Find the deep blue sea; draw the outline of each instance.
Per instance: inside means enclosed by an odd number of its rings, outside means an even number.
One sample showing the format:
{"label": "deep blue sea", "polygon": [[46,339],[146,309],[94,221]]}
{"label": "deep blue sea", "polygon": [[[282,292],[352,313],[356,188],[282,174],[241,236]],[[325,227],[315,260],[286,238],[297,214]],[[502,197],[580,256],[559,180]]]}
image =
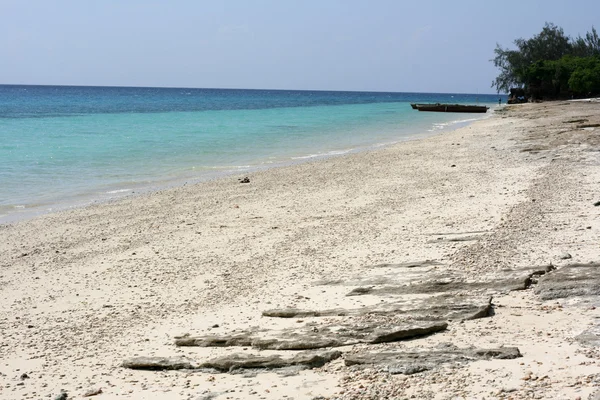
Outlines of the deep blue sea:
{"label": "deep blue sea", "polygon": [[0,85],[0,223],[37,213],[45,212],[185,182],[194,182],[229,173],[236,173],[372,148],[449,129],[490,114],[423,113],[411,109],[410,102],[442,102],[497,105],[499,95],[262,90],[41,86]]}

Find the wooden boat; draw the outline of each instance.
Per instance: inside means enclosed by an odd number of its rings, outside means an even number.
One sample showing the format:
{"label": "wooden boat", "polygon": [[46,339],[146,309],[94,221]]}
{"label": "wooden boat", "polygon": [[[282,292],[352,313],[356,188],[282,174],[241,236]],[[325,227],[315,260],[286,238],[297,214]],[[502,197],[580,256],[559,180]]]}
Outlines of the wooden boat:
{"label": "wooden boat", "polygon": [[433,104],[411,104],[411,107],[420,111],[443,112],[452,112],[475,113],[486,113],[489,107],[485,106],[475,105],[448,104],[439,103]]}
{"label": "wooden boat", "polygon": [[411,103],[412,110],[413,109],[418,109],[419,106],[426,106],[433,105],[435,104],[421,103],[423,104],[415,103]]}

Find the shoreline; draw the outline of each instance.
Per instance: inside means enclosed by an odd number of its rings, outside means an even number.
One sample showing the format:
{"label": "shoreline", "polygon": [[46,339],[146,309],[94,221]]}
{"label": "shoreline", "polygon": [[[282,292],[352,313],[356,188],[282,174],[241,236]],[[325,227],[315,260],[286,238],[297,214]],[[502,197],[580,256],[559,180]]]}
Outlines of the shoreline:
{"label": "shoreline", "polygon": [[[72,193],[58,200],[52,200],[35,205],[16,205],[11,208],[4,206],[4,214],[0,214],[0,225],[23,221],[49,214],[118,201],[129,196],[137,196],[161,191],[180,186],[191,185],[225,178],[233,176],[295,165],[345,155],[371,151],[408,141],[424,139],[431,136],[458,129],[476,121],[491,118],[496,108],[492,106],[488,114],[475,116],[466,120],[461,118],[447,122],[436,123],[426,131],[418,130],[387,142],[380,142],[344,149],[335,149],[329,150],[325,153],[292,156],[271,163],[264,159],[258,164],[250,165],[246,167],[220,167],[208,168],[202,172],[193,172],[181,170],[177,175],[169,178],[159,177],[150,182],[115,182],[113,186],[102,190],[98,187],[88,188],[86,192]],[[457,118],[461,116],[467,116],[462,114],[457,114]]]}
{"label": "shoreline", "polygon": [[[575,263],[596,262],[600,223],[594,206],[600,183],[600,164],[595,153],[600,143],[595,132],[578,128],[579,120],[600,124],[600,111],[585,103],[566,105],[562,102],[509,106],[490,118],[442,134],[359,153],[249,173],[250,183],[241,185],[234,176],[166,190],[0,226],[0,290],[5,300],[0,306],[0,329],[5,332],[0,354],[0,397],[37,398],[66,391],[76,399],[90,390],[102,389],[101,399],[257,398],[354,399],[402,397],[431,398],[576,398],[594,394],[600,384],[600,351],[576,340],[581,333],[596,326],[600,313],[597,295],[540,299],[545,277],[518,291],[485,286],[482,295],[493,296],[493,312],[484,317],[452,322],[441,332],[408,341],[374,344],[361,343],[338,347],[344,355],[317,369],[229,374],[206,370],[151,372],[122,368],[121,362],[135,356],[183,357],[198,362],[235,353],[270,355],[282,352],[246,348],[176,347],[174,338],[219,335],[249,330],[262,337],[272,330],[297,329],[307,323],[365,323],[372,317],[300,317],[283,320],[261,316],[262,311],[281,308],[358,310],[408,298],[398,294],[347,296],[349,291],[360,288],[384,292],[387,286],[425,284],[434,276],[467,285],[479,279],[496,284],[503,271],[533,269],[552,263],[557,269],[546,274],[550,277]],[[393,374],[377,363],[364,368],[345,364],[350,355],[452,348],[518,347],[522,357],[441,363],[411,375]],[[453,299],[470,299],[471,289],[449,293]],[[432,295],[427,293],[410,293],[410,302]],[[394,316],[391,322],[405,323]]]}

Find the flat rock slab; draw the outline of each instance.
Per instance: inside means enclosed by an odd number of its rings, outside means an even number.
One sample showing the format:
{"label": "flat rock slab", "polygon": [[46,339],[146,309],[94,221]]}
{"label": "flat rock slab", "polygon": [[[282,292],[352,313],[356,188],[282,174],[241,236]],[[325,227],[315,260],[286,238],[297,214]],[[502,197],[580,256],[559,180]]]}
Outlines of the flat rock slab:
{"label": "flat rock slab", "polygon": [[354,354],[346,354],[344,363],[348,366],[356,365],[377,366],[393,374],[404,374],[408,375],[432,369],[441,364],[448,363],[469,362],[478,360],[493,359],[512,359],[522,357],[519,349],[515,347],[503,347],[491,349],[480,349],[474,348],[460,349],[452,345],[440,346],[434,350],[428,351],[399,351],[365,352]]}
{"label": "flat rock slab", "polygon": [[589,347],[600,347],[600,325],[596,325],[588,329],[587,329],[574,338],[583,345]]}
{"label": "flat rock slab", "polygon": [[552,270],[554,266],[550,265],[501,270],[487,273],[483,276],[474,277],[465,273],[459,268],[449,268],[445,265],[435,261],[419,261],[419,262],[396,264],[381,264],[365,268],[363,273],[343,280],[319,281],[317,285],[334,285],[355,287],[346,294],[352,296],[375,295],[373,296],[399,297],[416,294],[431,295],[437,295],[445,293],[460,293],[465,294],[492,295],[500,293],[504,294],[516,290],[522,290],[527,288],[540,276]]}
{"label": "flat rock slab", "polygon": [[354,289],[347,294],[347,296],[374,295],[380,296],[391,295],[422,294],[434,294],[452,292],[479,292],[483,291],[504,292],[508,292],[518,290],[523,290],[529,287],[531,280],[529,274],[525,274],[520,277],[495,281],[481,282],[470,282],[449,278],[441,280],[430,280],[422,283],[399,286],[365,287],[361,287]]}
{"label": "flat rock slab", "polygon": [[267,317],[290,318],[373,315],[386,316],[402,316],[419,321],[461,321],[487,317],[490,313],[492,308],[490,296],[471,296],[446,294],[446,295],[424,297],[406,296],[404,300],[351,309],[340,308],[319,310],[289,308],[265,310],[262,315]]}
{"label": "flat rock slab", "polygon": [[139,370],[169,370],[192,369],[197,368],[189,359],[181,357],[142,357],[134,357],[126,360],[121,364],[125,368]]}
{"label": "flat rock slab", "polygon": [[353,286],[372,285],[389,284],[398,281],[411,281],[427,275],[431,273],[435,273],[444,267],[444,264],[433,260],[427,260],[423,261],[418,261],[403,263],[384,263],[365,267],[365,273],[360,275],[344,279],[315,281],[315,285],[330,286]]}
{"label": "flat rock slab", "polygon": [[540,278],[538,284],[535,288],[535,292],[543,300],[551,300],[561,298],[569,298],[595,296],[600,295],[600,263],[590,263],[588,264],[572,264],[564,266]]}
{"label": "flat rock slab", "polygon": [[248,354],[233,354],[217,358],[200,363],[194,363],[186,358],[176,357],[136,357],[125,360],[121,365],[125,368],[139,370],[178,370],[183,369],[187,370],[196,369],[215,369],[222,372],[230,372],[237,369],[274,369],[298,366],[304,368],[317,368],[322,366],[331,361],[341,357],[342,352],[330,350],[321,352],[300,352],[291,357],[283,357],[279,355],[264,356]]}
{"label": "flat rock slab", "polygon": [[251,331],[229,336],[214,336],[214,335],[178,338],[174,343],[178,346],[214,347],[250,346],[258,349],[269,350],[307,350],[343,346],[364,343],[380,343],[398,341],[430,334],[447,329],[447,323],[440,321],[427,321],[404,323],[350,321],[337,323],[323,324],[308,324],[299,328],[280,331],[268,332],[261,334]]}
{"label": "flat rock slab", "polygon": [[327,363],[342,356],[342,352],[333,350],[335,351],[313,352],[301,352],[292,357],[285,358],[279,355],[264,356],[247,354],[241,354],[237,353],[213,359],[200,364],[198,368],[211,368],[223,372],[230,372],[239,369],[273,369],[300,366],[306,368],[317,368],[321,367]]}
{"label": "flat rock slab", "polygon": [[528,289],[532,282],[532,278],[543,275],[550,271],[554,267],[548,266],[503,270],[485,275],[485,279],[469,279],[459,271],[433,271],[428,268],[417,273],[413,272],[407,276],[399,276],[388,280],[387,284],[381,285],[373,285],[371,280],[366,279],[367,285],[362,285],[350,291],[347,296],[375,295],[380,296],[402,296],[412,294],[428,294],[455,293],[486,294],[507,293],[511,291]]}

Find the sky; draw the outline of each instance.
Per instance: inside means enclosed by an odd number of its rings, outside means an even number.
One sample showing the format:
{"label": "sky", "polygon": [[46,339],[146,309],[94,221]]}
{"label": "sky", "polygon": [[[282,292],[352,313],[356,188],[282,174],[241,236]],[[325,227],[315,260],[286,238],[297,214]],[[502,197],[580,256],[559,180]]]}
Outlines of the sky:
{"label": "sky", "polygon": [[463,93],[496,93],[491,84],[498,72],[490,61],[497,43],[509,48],[517,37],[528,38],[540,32],[545,22],[555,23],[571,36],[583,35],[595,25],[600,30],[600,0],[475,0],[211,0],[0,0],[0,84],[25,84],[277,89]]}

